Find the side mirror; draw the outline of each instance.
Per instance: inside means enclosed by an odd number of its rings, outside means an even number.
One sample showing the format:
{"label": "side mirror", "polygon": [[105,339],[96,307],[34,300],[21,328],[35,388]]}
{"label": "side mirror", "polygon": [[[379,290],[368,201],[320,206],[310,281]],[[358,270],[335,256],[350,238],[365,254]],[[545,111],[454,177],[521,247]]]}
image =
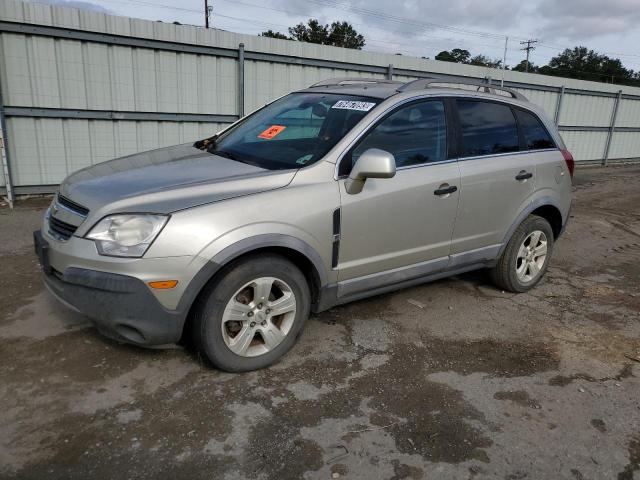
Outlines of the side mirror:
{"label": "side mirror", "polygon": [[395,176],[396,172],[396,165],[394,156],[390,152],[375,148],[370,148],[364,152],[358,159],[345,183],[346,192],[350,194],[356,194],[361,192],[367,178],[391,178]]}

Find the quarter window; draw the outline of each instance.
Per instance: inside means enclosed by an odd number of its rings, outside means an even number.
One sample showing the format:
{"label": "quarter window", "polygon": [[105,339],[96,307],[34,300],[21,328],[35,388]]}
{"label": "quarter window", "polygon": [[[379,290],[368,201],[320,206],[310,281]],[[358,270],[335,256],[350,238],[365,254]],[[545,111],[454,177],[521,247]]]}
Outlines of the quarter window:
{"label": "quarter window", "polygon": [[462,152],[461,156],[465,157],[514,152],[519,151],[518,131],[515,118],[510,107],[497,103],[468,100],[458,100],[457,104],[462,132]]}
{"label": "quarter window", "polygon": [[443,102],[431,100],[402,107],[391,114],[374,127],[343,160],[340,167],[340,174],[345,175],[349,173],[352,167],[363,152],[371,148],[378,148],[389,152],[394,155],[397,167],[408,166],[446,160],[446,118]]}
{"label": "quarter window", "polygon": [[532,114],[516,108],[515,112],[522,132],[524,136],[525,142],[528,150],[534,150],[551,148],[555,148],[555,144],[548,132],[539,119]]}

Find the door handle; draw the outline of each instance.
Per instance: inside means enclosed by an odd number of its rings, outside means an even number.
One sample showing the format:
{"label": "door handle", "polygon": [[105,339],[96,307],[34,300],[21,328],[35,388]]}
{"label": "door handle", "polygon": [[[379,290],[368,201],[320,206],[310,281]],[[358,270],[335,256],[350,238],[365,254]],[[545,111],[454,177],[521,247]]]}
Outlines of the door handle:
{"label": "door handle", "polygon": [[515,177],[516,180],[521,181],[529,179],[533,177],[533,174],[529,172],[527,172],[523,170],[524,171],[520,171]]}
{"label": "door handle", "polygon": [[438,196],[442,196],[447,195],[453,193],[457,191],[457,187],[455,186],[450,186],[447,184],[441,184],[439,188],[434,191],[434,195]]}

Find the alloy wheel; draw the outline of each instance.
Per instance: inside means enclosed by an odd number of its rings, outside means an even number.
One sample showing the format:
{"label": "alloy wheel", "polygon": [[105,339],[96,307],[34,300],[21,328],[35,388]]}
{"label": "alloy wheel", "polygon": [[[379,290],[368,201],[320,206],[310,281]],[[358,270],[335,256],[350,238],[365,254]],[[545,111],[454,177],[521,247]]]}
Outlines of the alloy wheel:
{"label": "alloy wheel", "polygon": [[224,311],[221,325],[224,342],[231,351],[240,356],[251,357],[262,355],[276,348],[284,339],[292,328],[296,312],[296,300],[294,292],[288,284],[282,280],[274,277],[260,277],[247,283],[238,290],[228,302]]}
{"label": "alloy wheel", "polygon": [[539,230],[535,230],[527,236],[519,248],[516,260],[516,273],[519,280],[523,283],[529,283],[535,280],[540,274],[546,261],[548,249],[547,240],[545,233]]}

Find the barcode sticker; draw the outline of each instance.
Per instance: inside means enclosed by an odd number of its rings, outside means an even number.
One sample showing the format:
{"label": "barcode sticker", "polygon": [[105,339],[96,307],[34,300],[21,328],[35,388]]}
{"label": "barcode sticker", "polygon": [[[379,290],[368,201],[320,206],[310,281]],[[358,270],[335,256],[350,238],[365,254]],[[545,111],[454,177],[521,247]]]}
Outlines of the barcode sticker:
{"label": "barcode sticker", "polygon": [[337,109],[342,109],[362,111],[368,111],[372,109],[375,105],[375,103],[358,101],[340,100],[333,105],[332,108]]}

